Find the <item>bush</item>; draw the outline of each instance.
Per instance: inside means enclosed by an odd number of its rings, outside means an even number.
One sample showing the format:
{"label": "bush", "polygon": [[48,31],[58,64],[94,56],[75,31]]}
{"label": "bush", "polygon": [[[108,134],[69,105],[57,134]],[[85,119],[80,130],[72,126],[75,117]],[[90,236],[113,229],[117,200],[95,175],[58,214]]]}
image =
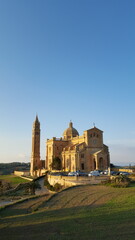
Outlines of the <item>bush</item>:
{"label": "bush", "polygon": [[47,188],[48,190],[52,191],[56,191],[57,192],[61,190],[62,189],[62,185],[58,183],[57,182],[54,186],[50,185],[50,184],[47,179],[46,179],[44,183],[44,184]]}
{"label": "bush", "polygon": [[54,186],[55,191],[57,192],[61,190],[62,189],[62,185],[58,183],[57,182]]}
{"label": "bush", "polygon": [[11,184],[8,182],[4,180],[0,180],[0,194],[2,194],[6,191],[11,189]]}
{"label": "bush", "polygon": [[123,175],[120,175],[115,178],[113,184],[112,182],[113,186],[114,187],[128,187],[130,184],[130,180],[127,176]]}
{"label": "bush", "polygon": [[49,184],[48,187],[47,185],[48,190],[52,191],[56,191],[55,190],[53,186]]}
{"label": "bush", "polygon": [[47,188],[47,189],[51,191],[55,191],[54,187],[51,185],[50,184],[47,179],[45,179],[44,184]]}
{"label": "bush", "polygon": [[124,188],[129,186],[130,184],[130,180],[127,176],[123,175],[118,175],[120,176],[115,177],[112,179],[110,179],[104,182],[103,184],[108,185],[113,187]]}

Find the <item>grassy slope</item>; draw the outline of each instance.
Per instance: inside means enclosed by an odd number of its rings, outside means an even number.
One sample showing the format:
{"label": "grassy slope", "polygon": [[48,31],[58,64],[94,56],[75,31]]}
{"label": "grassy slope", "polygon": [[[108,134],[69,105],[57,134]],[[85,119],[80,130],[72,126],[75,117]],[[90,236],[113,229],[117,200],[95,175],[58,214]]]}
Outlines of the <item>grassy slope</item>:
{"label": "grassy slope", "polygon": [[14,175],[0,175],[0,179],[3,180],[8,181],[6,182],[12,183],[10,184],[14,187],[20,183],[30,182],[28,180],[24,179],[21,178]]}
{"label": "grassy slope", "polygon": [[48,201],[43,203],[39,209],[39,210],[33,213],[25,215],[17,215],[17,211],[11,211],[7,208],[1,212],[1,225],[0,234],[3,240],[20,240],[24,239],[25,232],[27,232],[25,239],[29,240],[34,239],[38,239],[53,240],[57,239],[61,240],[72,239],[76,240],[80,239],[85,240],[111,240],[135,240],[135,186],[125,189],[118,189],[101,186],[79,186],[81,187],[72,188],[62,192],[54,196]]}

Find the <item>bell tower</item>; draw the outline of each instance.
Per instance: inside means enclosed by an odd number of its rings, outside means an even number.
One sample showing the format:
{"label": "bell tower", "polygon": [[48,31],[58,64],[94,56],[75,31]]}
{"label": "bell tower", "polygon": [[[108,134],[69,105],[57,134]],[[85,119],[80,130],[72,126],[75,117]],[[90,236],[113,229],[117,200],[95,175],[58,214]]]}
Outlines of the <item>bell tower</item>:
{"label": "bell tower", "polygon": [[36,114],[36,118],[33,124],[32,135],[32,147],[31,160],[30,175],[32,176],[36,176],[40,174],[37,174],[38,170],[40,170],[41,166],[40,155],[40,123],[38,119],[38,117]]}

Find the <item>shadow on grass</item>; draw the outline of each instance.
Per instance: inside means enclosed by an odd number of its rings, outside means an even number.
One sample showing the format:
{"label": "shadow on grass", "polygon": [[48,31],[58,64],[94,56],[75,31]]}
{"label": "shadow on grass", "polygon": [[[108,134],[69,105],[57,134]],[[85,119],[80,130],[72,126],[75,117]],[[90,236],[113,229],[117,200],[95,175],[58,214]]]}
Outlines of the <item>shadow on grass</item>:
{"label": "shadow on grass", "polygon": [[25,216],[20,216],[6,219],[6,218],[2,220],[3,227],[0,231],[0,235],[2,240],[24,240],[24,238],[27,240],[35,239],[56,240],[54,239],[64,240],[68,239],[69,240],[88,240],[104,240],[134,240],[135,230],[134,211],[130,210],[120,212],[120,211],[109,213],[107,208],[90,209],[85,206],[72,208],[56,210],[48,210],[44,212],[39,212]]}
{"label": "shadow on grass", "polygon": [[9,205],[3,207],[3,209],[1,206],[0,212],[0,216],[3,217],[8,217],[13,216],[11,217],[18,215],[22,215],[31,213],[33,210],[34,212],[35,206],[36,208],[39,207],[37,206],[43,204],[41,203],[45,201],[52,195],[48,194],[43,195],[39,196],[34,196],[24,199],[17,201],[19,202],[14,202],[13,204],[9,204]]}
{"label": "shadow on grass", "polygon": [[130,187],[135,188],[135,181],[134,181],[130,183],[129,188],[132,188]]}
{"label": "shadow on grass", "polygon": [[[116,193],[118,193],[118,199],[114,196],[112,201],[106,204],[94,209],[92,205],[85,205],[73,207],[57,209],[42,209],[39,211],[29,214],[22,213],[19,207],[13,210],[9,208],[1,211],[2,216],[0,235],[2,240],[21,240],[25,238],[27,240],[42,239],[49,240],[53,240],[57,239],[62,240],[73,240],[71,239],[78,240],[121,240],[135,240],[135,220],[134,222],[135,210],[134,202],[135,200],[134,189],[121,189],[123,190],[116,189]],[[106,193],[112,194],[112,190],[111,192],[105,192],[98,197],[106,197]],[[77,197],[75,201],[82,195],[77,191]],[[83,187],[82,190],[88,190],[87,188]],[[68,196],[72,195],[70,190]],[[102,193],[103,189],[101,187],[100,192]],[[98,200],[97,194],[95,200]],[[24,205],[23,211],[26,210]]]}

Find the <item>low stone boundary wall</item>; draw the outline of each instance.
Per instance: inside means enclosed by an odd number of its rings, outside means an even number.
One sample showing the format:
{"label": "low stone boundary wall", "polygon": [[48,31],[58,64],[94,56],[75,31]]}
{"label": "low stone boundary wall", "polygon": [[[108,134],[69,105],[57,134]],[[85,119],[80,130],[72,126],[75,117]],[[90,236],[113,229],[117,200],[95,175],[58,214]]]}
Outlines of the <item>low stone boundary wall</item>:
{"label": "low stone boundary wall", "polygon": [[14,171],[14,175],[19,176],[19,177],[22,176],[29,176],[30,174],[30,172],[28,171]]}
{"label": "low stone boundary wall", "polygon": [[60,176],[48,175],[48,180],[50,184],[50,185],[54,186],[57,183],[61,184],[61,185],[66,187],[71,186],[81,185],[90,184],[98,184],[110,178],[109,176],[98,176],[100,177],[94,176],[88,177],[74,176],[70,177],[72,176]]}
{"label": "low stone boundary wall", "polygon": [[122,168],[124,169],[119,169],[119,172],[123,172],[134,173],[134,169],[128,169]]}

